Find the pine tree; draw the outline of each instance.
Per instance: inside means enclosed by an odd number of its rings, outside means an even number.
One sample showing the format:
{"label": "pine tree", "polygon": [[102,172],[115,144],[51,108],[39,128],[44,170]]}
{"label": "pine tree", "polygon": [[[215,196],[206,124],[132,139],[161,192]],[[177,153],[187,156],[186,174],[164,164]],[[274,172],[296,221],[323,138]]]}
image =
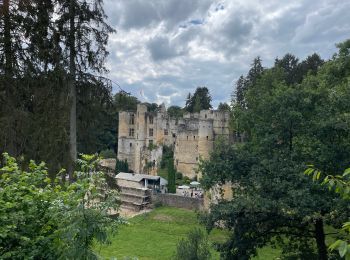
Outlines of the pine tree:
{"label": "pine tree", "polygon": [[91,81],[94,77],[91,73],[101,73],[106,71],[104,64],[105,59],[108,54],[106,47],[109,34],[115,31],[106,23],[106,16],[102,7],[103,3],[101,0],[96,0],[89,3],[82,0],[59,0],[59,16],[56,21],[56,25],[59,29],[61,40],[64,44],[63,57],[63,65],[66,69],[69,75],[69,96],[71,105],[70,110],[69,122],[70,150],[70,155],[72,163],[69,169],[70,175],[73,171],[73,163],[75,162],[77,154],[77,139],[76,135],[77,127],[77,90],[76,81]]}

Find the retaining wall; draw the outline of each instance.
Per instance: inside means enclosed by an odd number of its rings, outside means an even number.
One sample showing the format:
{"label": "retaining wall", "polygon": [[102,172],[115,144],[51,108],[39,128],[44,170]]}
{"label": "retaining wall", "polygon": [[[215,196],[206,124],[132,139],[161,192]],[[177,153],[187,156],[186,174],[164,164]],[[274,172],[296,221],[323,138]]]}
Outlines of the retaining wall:
{"label": "retaining wall", "polygon": [[200,198],[185,197],[180,195],[172,194],[167,194],[169,193],[165,194],[153,194],[152,197],[152,202],[153,204],[158,203],[156,202],[161,203],[166,206],[170,206],[179,208],[183,208],[193,210],[202,210],[204,207],[204,200]]}

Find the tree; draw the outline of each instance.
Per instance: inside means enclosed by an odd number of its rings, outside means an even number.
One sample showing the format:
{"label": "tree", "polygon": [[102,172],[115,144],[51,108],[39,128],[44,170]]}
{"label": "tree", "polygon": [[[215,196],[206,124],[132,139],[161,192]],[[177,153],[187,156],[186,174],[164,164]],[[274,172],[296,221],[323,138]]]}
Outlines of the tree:
{"label": "tree", "polygon": [[[37,164],[32,160],[25,171],[21,169],[25,166],[20,164],[13,158],[4,153],[4,162],[0,170],[0,221],[0,231],[1,235],[0,246],[0,259],[7,259],[90,259],[97,258],[92,249],[94,241],[98,243],[107,243],[110,231],[115,231],[120,221],[118,217],[113,219],[109,215],[110,209],[116,210],[119,204],[115,190],[109,189],[104,178],[104,173],[97,171],[98,157],[84,155],[78,160],[79,170],[75,172],[77,181],[73,184],[64,183],[58,178],[53,180],[47,177],[47,169],[44,163]],[[64,171],[60,171],[61,177]]]}
{"label": "tree", "polygon": [[246,77],[247,83],[249,85],[254,85],[258,79],[259,79],[262,74],[264,70],[264,69],[261,62],[262,62],[259,56],[254,59],[250,69]]}
{"label": "tree", "polygon": [[245,100],[244,96],[247,89],[247,82],[244,76],[242,74],[237,81],[236,84],[235,88],[234,93],[232,96],[232,105],[237,105],[241,107],[241,108],[245,108],[246,107]]}
{"label": "tree", "polygon": [[[59,30],[61,41],[64,45],[62,56],[63,61],[62,66],[67,69],[69,77],[68,86],[69,84],[69,95],[71,104],[69,121],[70,153],[72,163],[74,163],[77,155],[76,127],[76,117],[77,91],[76,82],[83,79],[89,81],[89,79],[94,77],[91,73],[95,72],[100,73],[106,71],[104,64],[105,59],[108,53],[106,47],[108,40],[109,34],[115,31],[106,23],[106,16],[103,9],[103,2],[98,0],[89,3],[81,0],[58,0],[58,16],[55,23]],[[72,164],[68,171],[71,176],[73,171]]]}
{"label": "tree", "polygon": [[[348,117],[350,93],[347,89],[347,77],[345,71],[350,71],[349,55],[341,48],[338,56],[318,69],[317,73],[305,73],[301,84],[296,84],[293,70],[281,69],[281,63],[270,69],[265,69],[263,74],[245,93],[247,108],[234,107],[234,125],[239,125],[241,131],[245,133],[245,142],[233,145],[223,143],[217,144],[209,160],[201,162],[200,169],[203,175],[202,183],[208,188],[228,182],[234,183],[234,200],[224,201],[212,206],[207,220],[210,226],[218,222],[224,223],[231,232],[231,238],[219,249],[225,259],[247,259],[256,253],[256,249],[270,243],[276,243],[282,247],[283,257],[327,259],[330,254],[327,250],[325,224],[338,228],[349,216],[349,209],[347,205],[324,187],[320,187],[301,176],[307,164],[311,162],[324,171],[337,173],[347,165],[350,154],[350,127]],[[296,58],[290,57],[287,68],[294,68]]]}
{"label": "tree", "polygon": [[168,115],[172,118],[181,118],[183,116],[184,112],[184,111],[181,107],[177,106],[170,106],[167,110]]}
{"label": "tree", "polygon": [[211,259],[211,254],[209,249],[210,247],[207,237],[201,229],[197,228],[192,230],[187,234],[187,238],[185,239],[180,240],[177,246],[176,253],[174,259],[179,260],[187,259],[190,260],[204,260]]}
{"label": "tree", "polygon": [[225,111],[230,112],[231,108],[230,107],[227,103],[221,103],[221,101],[218,107],[218,110],[221,111]]}
{"label": "tree", "polygon": [[302,78],[299,74],[300,73],[299,60],[293,55],[289,53],[288,53],[281,59],[276,58],[275,63],[275,67],[277,67],[281,68],[284,73],[284,78],[286,82],[287,85],[296,84],[294,83],[299,83]]}
{"label": "tree", "polygon": [[204,87],[198,87],[193,95],[189,94],[186,101],[186,105],[184,109],[185,111],[193,113],[194,112],[198,112],[201,110],[209,109],[212,108],[211,101],[212,99],[209,92],[208,88]]}
{"label": "tree", "polygon": [[[350,200],[350,168],[346,169],[342,175],[328,175],[323,178],[321,171],[314,168],[311,164],[310,167],[304,173],[307,175],[312,175],[313,180],[315,181],[323,179],[321,185],[327,185],[330,190],[334,190],[337,193],[345,200]],[[346,257],[346,259],[350,258],[350,245],[349,241],[345,241],[346,238],[345,235],[343,239],[339,239],[328,247],[331,251],[337,249],[339,253],[340,257]],[[350,222],[348,221],[342,225],[342,230],[350,235]]]}
{"label": "tree", "polygon": [[173,157],[172,157],[168,159],[167,163],[168,181],[168,192],[171,193],[176,193],[176,172],[174,166],[174,161]]}

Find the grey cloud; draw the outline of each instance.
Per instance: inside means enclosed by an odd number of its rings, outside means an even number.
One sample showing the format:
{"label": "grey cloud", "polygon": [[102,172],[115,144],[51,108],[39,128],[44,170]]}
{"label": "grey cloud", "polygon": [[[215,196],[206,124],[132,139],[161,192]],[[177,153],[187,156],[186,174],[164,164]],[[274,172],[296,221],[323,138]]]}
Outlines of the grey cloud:
{"label": "grey cloud", "polygon": [[107,9],[107,13],[114,25],[120,26],[124,29],[136,29],[150,26],[156,23],[164,23],[169,30],[181,23],[190,19],[191,15],[195,15],[194,19],[200,19],[202,14],[210,7],[212,1],[206,0],[167,0],[169,1],[157,0],[148,1],[144,0],[134,0],[122,1],[118,4],[115,4],[113,0],[107,0],[106,5],[111,7],[111,11]]}
{"label": "grey cloud", "polygon": [[185,50],[180,46],[178,46],[170,41],[167,37],[156,37],[152,39],[151,39],[147,45],[148,48],[151,54],[151,56],[154,61],[159,61],[168,59],[185,54]]}

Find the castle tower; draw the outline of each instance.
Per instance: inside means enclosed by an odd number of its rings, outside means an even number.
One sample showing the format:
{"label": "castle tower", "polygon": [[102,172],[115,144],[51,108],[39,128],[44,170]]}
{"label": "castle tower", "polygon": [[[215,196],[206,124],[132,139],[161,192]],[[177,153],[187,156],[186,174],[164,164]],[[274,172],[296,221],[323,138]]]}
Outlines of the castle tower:
{"label": "castle tower", "polygon": [[213,120],[211,119],[201,119],[199,120],[198,139],[198,150],[199,156],[203,159],[209,159],[210,152],[212,151],[213,147],[214,139],[213,124]]}
{"label": "castle tower", "polygon": [[147,106],[144,104],[138,104],[137,106],[136,119],[136,148],[134,155],[135,155],[134,172],[139,173],[143,172],[142,171],[142,154],[147,145],[146,143],[147,135]]}
{"label": "castle tower", "polygon": [[135,153],[135,113],[133,112],[128,112],[122,111],[124,112],[119,112],[118,139],[118,159],[123,161],[125,160],[129,163],[129,168],[133,170],[134,164],[134,158],[133,154]]}

